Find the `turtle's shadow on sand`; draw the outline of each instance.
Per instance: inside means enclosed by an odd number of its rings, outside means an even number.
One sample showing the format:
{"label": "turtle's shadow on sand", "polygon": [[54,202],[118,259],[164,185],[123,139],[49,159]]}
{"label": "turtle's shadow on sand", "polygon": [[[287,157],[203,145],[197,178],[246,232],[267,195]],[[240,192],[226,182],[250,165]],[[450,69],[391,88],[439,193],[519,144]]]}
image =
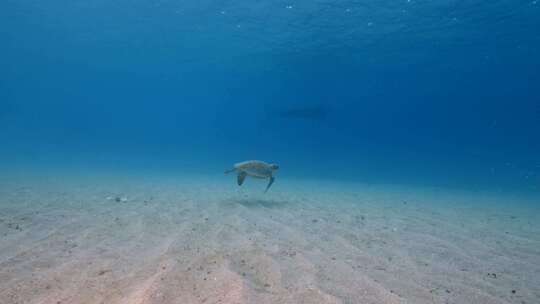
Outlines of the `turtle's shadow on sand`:
{"label": "turtle's shadow on sand", "polygon": [[285,201],[272,200],[258,199],[231,199],[226,201],[228,202],[228,203],[241,205],[247,208],[262,208],[275,209],[284,207],[289,203]]}

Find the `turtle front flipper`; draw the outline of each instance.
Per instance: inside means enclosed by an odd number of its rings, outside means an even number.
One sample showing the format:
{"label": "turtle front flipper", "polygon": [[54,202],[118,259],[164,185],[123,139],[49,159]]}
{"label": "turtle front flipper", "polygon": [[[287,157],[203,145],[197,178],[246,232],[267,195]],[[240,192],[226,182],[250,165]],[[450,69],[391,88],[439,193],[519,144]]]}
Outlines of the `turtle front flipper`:
{"label": "turtle front flipper", "polygon": [[237,177],[237,182],[240,187],[243,183],[247,175],[247,173],[245,172],[240,172]]}
{"label": "turtle front flipper", "polygon": [[271,176],[268,184],[265,190],[265,194],[266,193],[273,183],[275,179],[273,176]]}

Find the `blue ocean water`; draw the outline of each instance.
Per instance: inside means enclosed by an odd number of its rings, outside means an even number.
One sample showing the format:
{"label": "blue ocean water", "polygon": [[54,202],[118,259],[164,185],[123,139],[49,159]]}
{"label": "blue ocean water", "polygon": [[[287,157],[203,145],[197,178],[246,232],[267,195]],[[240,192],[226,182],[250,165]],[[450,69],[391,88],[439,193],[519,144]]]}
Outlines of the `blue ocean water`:
{"label": "blue ocean water", "polygon": [[67,1],[3,0],[0,7],[0,167],[34,166],[156,170],[182,173],[220,173],[236,161],[255,158],[281,163],[280,176],[341,180],[357,180],[369,183],[408,184],[537,193],[540,187],[540,4],[536,0],[516,1],[419,1],[411,0],[389,1],[303,1],[159,1],[125,0]]}

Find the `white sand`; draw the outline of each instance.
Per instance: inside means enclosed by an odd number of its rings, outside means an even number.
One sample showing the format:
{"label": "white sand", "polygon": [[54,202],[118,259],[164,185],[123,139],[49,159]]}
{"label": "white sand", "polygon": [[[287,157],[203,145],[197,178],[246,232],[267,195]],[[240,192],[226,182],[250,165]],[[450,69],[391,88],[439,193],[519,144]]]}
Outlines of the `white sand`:
{"label": "white sand", "polygon": [[[146,178],[134,176],[95,175],[91,177],[57,176],[54,180],[43,177],[29,178],[3,176],[0,180],[0,303],[131,303],[405,303],[540,303],[540,207],[536,201],[493,194],[460,192],[445,190],[288,180],[279,178],[267,194],[263,194],[265,181],[247,180],[245,187],[238,188],[232,176]],[[116,196],[128,198],[127,202],[114,201]]]}

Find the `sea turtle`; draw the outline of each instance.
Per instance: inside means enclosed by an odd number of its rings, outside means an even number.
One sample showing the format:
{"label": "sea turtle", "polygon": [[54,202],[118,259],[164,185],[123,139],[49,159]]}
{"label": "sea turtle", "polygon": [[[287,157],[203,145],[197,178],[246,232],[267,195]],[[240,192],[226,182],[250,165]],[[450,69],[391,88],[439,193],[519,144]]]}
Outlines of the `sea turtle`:
{"label": "sea turtle", "polygon": [[251,176],[257,178],[270,178],[269,182],[265,190],[266,193],[270,187],[273,183],[275,179],[272,174],[273,170],[276,170],[280,167],[276,164],[270,164],[263,161],[254,160],[245,161],[234,164],[234,168],[229,170],[225,171],[225,174],[230,173],[236,171],[238,172],[237,181],[238,185],[241,186],[245,180],[246,176]]}

